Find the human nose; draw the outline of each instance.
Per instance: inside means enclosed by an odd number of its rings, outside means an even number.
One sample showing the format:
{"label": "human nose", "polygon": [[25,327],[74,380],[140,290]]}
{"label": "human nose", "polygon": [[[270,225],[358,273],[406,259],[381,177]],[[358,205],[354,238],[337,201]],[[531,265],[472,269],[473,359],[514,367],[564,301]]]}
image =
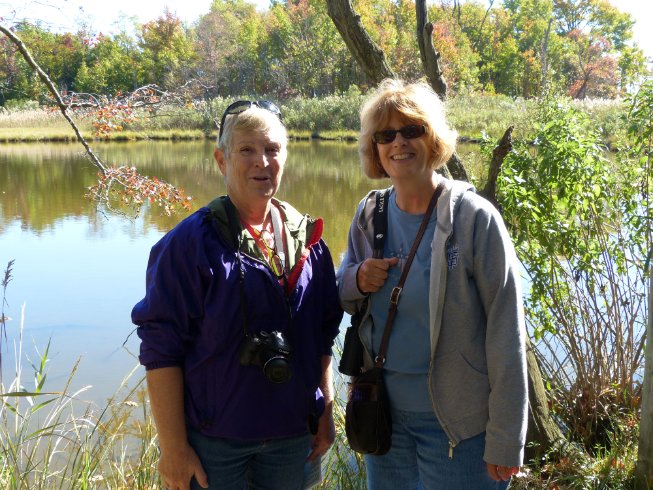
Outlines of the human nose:
{"label": "human nose", "polygon": [[264,150],[263,152],[257,152],[255,158],[255,163],[256,165],[264,168],[268,166],[270,166],[270,162]]}
{"label": "human nose", "polygon": [[401,131],[397,131],[395,135],[395,137],[393,141],[393,145],[398,146],[405,144],[407,142],[407,138],[406,138],[402,135]]}

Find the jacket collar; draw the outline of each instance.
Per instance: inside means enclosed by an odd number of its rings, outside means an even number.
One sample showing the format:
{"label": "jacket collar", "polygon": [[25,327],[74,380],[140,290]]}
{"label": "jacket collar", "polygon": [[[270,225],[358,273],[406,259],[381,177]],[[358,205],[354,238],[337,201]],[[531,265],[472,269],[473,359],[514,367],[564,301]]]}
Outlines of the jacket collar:
{"label": "jacket collar", "polygon": [[[300,262],[305,254],[305,250],[319,241],[322,237],[323,223],[321,218],[313,219],[307,215],[303,215],[288,203],[273,198],[271,203],[279,208],[284,226],[284,237],[288,247],[288,266],[291,271],[295,265]],[[230,230],[227,200],[229,196],[221,196],[208,203],[209,215],[213,220],[217,232],[226,243],[235,249],[234,235]],[[240,251],[250,256],[263,259],[262,253],[251,236],[242,226],[237,219],[236,231],[240,244]]]}
{"label": "jacket collar", "polygon": [[[467,182],[450,180],[438,175],[438,184],[443,182],[445,186],[444,190],[438,201],[437,208],[437,226],[443,230],[448,236],[453,230],[453,220],[462,202],[463,197],[466,192],[475,190],[474,186]],[[373,231],[372,221],[375,205],[375,196],[377,192],[381,192],[384,190],[373,190],[369,192],[364,200],[364,205],[358,219],[358,227],[364,233],[370,244],[373,244]]]}

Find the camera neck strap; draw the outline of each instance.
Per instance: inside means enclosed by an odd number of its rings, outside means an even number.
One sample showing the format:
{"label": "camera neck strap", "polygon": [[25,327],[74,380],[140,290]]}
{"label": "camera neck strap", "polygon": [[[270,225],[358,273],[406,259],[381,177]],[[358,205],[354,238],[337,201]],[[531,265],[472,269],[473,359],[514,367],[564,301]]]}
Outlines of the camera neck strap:
{"label": "camera neck strap", "polygon": [[[374,360],[375,367],[382,368],[386,360],[386,355],[393,322],[396,315],[399,299],[411,265],[419,245],[422,239],[433,211],[444,188],[444,184],[440,183],[436,188],[432,196],[410,251],[408,257],[397,285],[393,288],[390,299],[390,305],[388,315],[386,321],[379,351]],[[377,196],[377,204],[378,202],[378,194]]]}
{"label": "camera neck strap", "polygon": [[244,288],[244,270],[240,250],[240,229],[241,231],[240,221],[237,210],[228,195],[225,200],[225,207],[227,214],[230,232],[236,247],[236,251],[239,273],[239,286],[241,314],[243,330],[245,336],[248,334],[246,310],[247,310]]}
{"label": "camera neck strap", "polygon": [[[225,200],[225,205],[231,237],[235,246],[239,272],[239,286],[240,304],[242,323],[244,335],[248,336],[247,312],[247,308],[245,292],[245,272],[240,250],[241,242],[241,224],[237,209],[229,197],[227,196]],[[283,222],[281,219],[280,213],[276,206],[272,202],[272,222],[276,242],[281,245],[277,248],[282,252],[277,251],[281,261],[284,272],[287,264],[283,237]]]}
{"label": "camera neck strap", "polygon": [[285,242],[283,238],[283,230],[284,230],[282,218],[279,210],[275,204],[271,202],[270,208],[271,218],[276,248],[276,252],[280,260],[282,269],[285,275],[288,273],[286,257],[286,249]]}

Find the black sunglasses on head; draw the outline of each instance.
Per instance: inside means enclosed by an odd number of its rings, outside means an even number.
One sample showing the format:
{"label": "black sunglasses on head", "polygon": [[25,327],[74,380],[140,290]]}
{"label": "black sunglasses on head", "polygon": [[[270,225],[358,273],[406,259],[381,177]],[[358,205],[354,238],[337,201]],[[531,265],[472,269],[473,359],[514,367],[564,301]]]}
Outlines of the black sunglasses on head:
{"label": "black sunglasses on head", "polygon": [[426,133],[426,129],[425,125],[407,125],[399,129],[393,130],[384,130],[378,131],[373,134],[372,141],[378,144],[389,144],[395,140],[397,133],[401,133],[402,137],[406,139],[414,139],[420,137]]}
{"label": "black sunglasses on head", "polygon": [[241,113],[253,106],[255,106],[266,110],[277,116],[282,121],[281,111],[273,102],[266,100],[253,101],[243,100],[238,100],[229,105],[225,110],[222,116],[220,124],[218,141],[220,141],[223,131],[225,120],[228,115],[236,115]]}

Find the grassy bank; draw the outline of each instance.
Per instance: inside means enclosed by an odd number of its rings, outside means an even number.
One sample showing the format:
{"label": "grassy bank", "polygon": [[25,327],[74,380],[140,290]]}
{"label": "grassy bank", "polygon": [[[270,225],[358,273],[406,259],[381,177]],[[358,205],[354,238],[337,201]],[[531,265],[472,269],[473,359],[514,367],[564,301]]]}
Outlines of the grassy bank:
{"label": "grassy bank", "polygon": [[[217,98],[210,101],[197,101],[188,106],[160,106],[152,111],[136,111],[128,116],[117,112],[109,121],[89,112],[75,113],[75,120],[85,138],[123,141],[147,139],[190,140],[216,137],[216,124],[230,100]],[[514,98],[474,94],[451,99],[448,104],[448,118],[463,140],[477,141],[485,134],[499,139],[510,125],[514,127],[513,138],[531,140],[534,133],[532,122],[536,119],[537,101]],[[359,127],[358,110],[364,97],[359,93],[354,91],[344,95],[310,99],[294,99],[281,104],[284,121],[292,139],[356,140]],[[75,134],[59,112],[26,104],[22,107],[0,112],[0,142],[75,141]],[[603,136],[605,144],[611,145],[624,130],[621,118],[624,108],[620,101],[602,99],[573,102],[576,107],[589,114]]]}

